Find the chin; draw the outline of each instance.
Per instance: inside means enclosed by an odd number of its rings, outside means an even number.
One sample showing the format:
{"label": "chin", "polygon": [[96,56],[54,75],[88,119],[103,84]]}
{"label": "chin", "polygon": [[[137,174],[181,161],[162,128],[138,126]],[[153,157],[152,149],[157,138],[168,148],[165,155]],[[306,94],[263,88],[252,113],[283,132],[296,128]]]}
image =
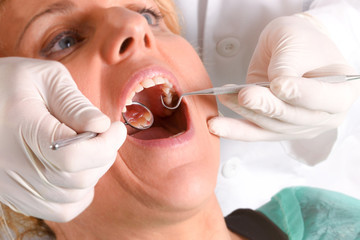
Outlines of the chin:
{"label": "chin", "polygon": [[[198,206],[211,197],[214,192],[216,183],[219,163],[219,141],[217,137],[208,134],[198,136],[196,128],[170,140],[170,144],[163,139],[159,140],[153,140],[144,144],[144,140],[128,140],[124,145],[125,151],[119,151],[119,158],[116,162],[112,170],[116,171],[115,176],[118,176],[118,181],[126,190],[127,194],[131,194],[137,201],[141,202],[145,205],[151,205],[157,208],[164,208],[176,210],[190,210]],[[208,150],[211,145],[212,151]],[[185,138],[185,140],[176,138]]]}

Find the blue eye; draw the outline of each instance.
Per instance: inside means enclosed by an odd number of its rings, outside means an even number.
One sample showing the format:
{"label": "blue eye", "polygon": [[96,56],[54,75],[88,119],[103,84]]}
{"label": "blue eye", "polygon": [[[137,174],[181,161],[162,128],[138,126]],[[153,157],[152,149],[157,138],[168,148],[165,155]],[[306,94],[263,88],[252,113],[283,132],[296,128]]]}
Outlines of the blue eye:
{"label": "blue eye", "polygon": [[161,13],[155,10],[147,8],[145,8],[141,10],[140,13],[146,20],[150,26],[158,26],[160,21],[163,17]]}
{"label": "blue eye", "polygon": [[59,40],[57,44],[58,45],[57,47],[62,50],[68,48],[69,48],[76,44],[76,39],[70,36],[65,36],[65,37]]}
{"label": "blue eye", "polygon": [[79,34],[74,31],[66,31],[61,33],[56,36],[42,49],[40,53],[44,56],[46,57],[50,57],[55,54],[59,54],[63,52],[68,50],[68,51],[75,46],[80,43],[83,39]]}
{"label": "blue eye", "polygon": [[147,13],[142,13],[142,15],[147,21],[149,25],[152,25],[157,24],[156,21],[156,19],[151,14]]}

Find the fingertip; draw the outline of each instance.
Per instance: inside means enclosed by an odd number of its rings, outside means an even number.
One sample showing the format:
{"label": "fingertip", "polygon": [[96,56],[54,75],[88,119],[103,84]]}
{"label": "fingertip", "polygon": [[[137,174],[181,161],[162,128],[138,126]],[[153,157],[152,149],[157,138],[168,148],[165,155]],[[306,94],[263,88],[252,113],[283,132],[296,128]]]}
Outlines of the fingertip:
{"label": "fingertip", "polygon": [[239,92],[238,97],[238,103],[242,106],[251,109],[256,109],[261,108],[265,101],[264,102],[265,97],[266,99],[270,91],[266,88],[258,86],[250,86],[246,88]]}
{"label": "fingertip", "polygon": [[296,79],[293,78],[295,77],[280,77],[273,79],[270,85],[271,92],[272,91],[279,99],[285,99],[289,100],[298,98],[299,96],[299,90],[298,88]]}
{"label": "fingertip", "polygon": [[239,91],[238,95],[238,99],[237,99],[239,104],[243,106],[252,106],[256,103],[255,102],[257,99],[254,93],[254,87],[252,86],[250,86],[245,88],[240,91]]}
{"label": "fingertip", "polygon": [[117,121],[112,123],[110,128],[113,129],[114,133],[114,138],[117,146],[118,146],[119,149],[124,142],[127,136],[127,130],[125,124],[120,121]]}
{"label": "fingertip", "polygon": [[220,102],[224,104],[224,105],[235,104],[233,103],[237,104],[237,96],[239,95],[235,94],[226,94],[222,95],[219,95],[217,96]]}
{"label": "fingertip", "polygon": [[229,130],[227,124],[224,124],[223,117],[215,117],[209,120],[208,121],[208,126],[210,133],[211,133],[220,137],[228,136],[227,135],[227,134]]}
{"label": "fingertip", "polygon": [[85,119],[83,123],[84,129],[81,130],[84,131],[90,131],[98,133],[102,133],[106,131],[110,128],[111,122],[110,118],[100,111],[101,110],[96,109],[92,109],[92,110],[84,112],[84,115],[80,118]]}

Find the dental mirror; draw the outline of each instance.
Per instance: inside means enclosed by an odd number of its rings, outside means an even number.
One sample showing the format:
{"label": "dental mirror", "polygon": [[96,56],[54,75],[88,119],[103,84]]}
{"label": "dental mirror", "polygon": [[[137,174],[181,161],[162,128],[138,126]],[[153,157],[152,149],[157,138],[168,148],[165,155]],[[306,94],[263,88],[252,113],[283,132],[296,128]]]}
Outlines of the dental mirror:
{"label": "dental mirror", "polygon": [[126,106],[126,112],[122,112],[122,115],[125,121],[125,124],[130,126],[138,130],[144,130],[149,128],[153,125],[154,119],[153,115],[149,108],[148,108],[144,105],[138,102],[134,102],[130,105]]}
{"label": "dental mirror", "polygon": [[[138,130],[144,130],[149,128],[153,125],[154,121],[154,117],[150,109],[141,103],[133,101],[131,105],[126,106],[126,111],[121,113],[125,122],[123,124],[128,125]],[[51,143],[50,149],[55,150],[83,140],[90,139],[97,136],[97,133],[91,132],[86,132],[75,135],[75,136],[70,138],[57,140]]]}

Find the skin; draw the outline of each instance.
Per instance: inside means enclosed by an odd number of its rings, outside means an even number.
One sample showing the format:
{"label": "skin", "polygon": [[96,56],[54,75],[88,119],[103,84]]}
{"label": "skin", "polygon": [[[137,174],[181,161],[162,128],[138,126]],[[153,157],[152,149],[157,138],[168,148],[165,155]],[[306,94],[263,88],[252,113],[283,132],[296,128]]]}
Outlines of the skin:
{"label": "skin", "polygon": [[[173,75],[178,88],[182,91],[191,91],[211,86],[208,76],[200,60],[190,44],[181,37],[172,33],[161,19],[157,25],[150,24],[138,11],[146,7],[157,9],[155,2],[143,0],[73,0],[68,1],[46,0],[11,0],[4,3],[0,20],[0,56],[19,56],[60,61],[68,68],[79,88],[90,101],[110,117],[112,121],[119,121],[129,87],[131,76],[145,69],[152,71],[160,67]],[[227,230],[218,202],[214,193],[219,162],[219,139],[208,132],[206,120],[217,115],[217,110],[214,98],[198,97],[186,99],[192,128],[192,132],[177,140],[143,142],[128,138],[118,152],[116,161],[112,167],[96,185],[94,201],[89,208],[71,222],[65,223],[46,222],[57,234],[57,239],[194,239],[243,239]],[[82,40],[68,48],[59,50],[58,44],[49,48],[49,44],[60,32],[76,29]],[[32,21],[31,19],[54,3],[61,3],[61,9],[44,14]],[[119,50],[129,36],[134,40],[120,55]]]}

